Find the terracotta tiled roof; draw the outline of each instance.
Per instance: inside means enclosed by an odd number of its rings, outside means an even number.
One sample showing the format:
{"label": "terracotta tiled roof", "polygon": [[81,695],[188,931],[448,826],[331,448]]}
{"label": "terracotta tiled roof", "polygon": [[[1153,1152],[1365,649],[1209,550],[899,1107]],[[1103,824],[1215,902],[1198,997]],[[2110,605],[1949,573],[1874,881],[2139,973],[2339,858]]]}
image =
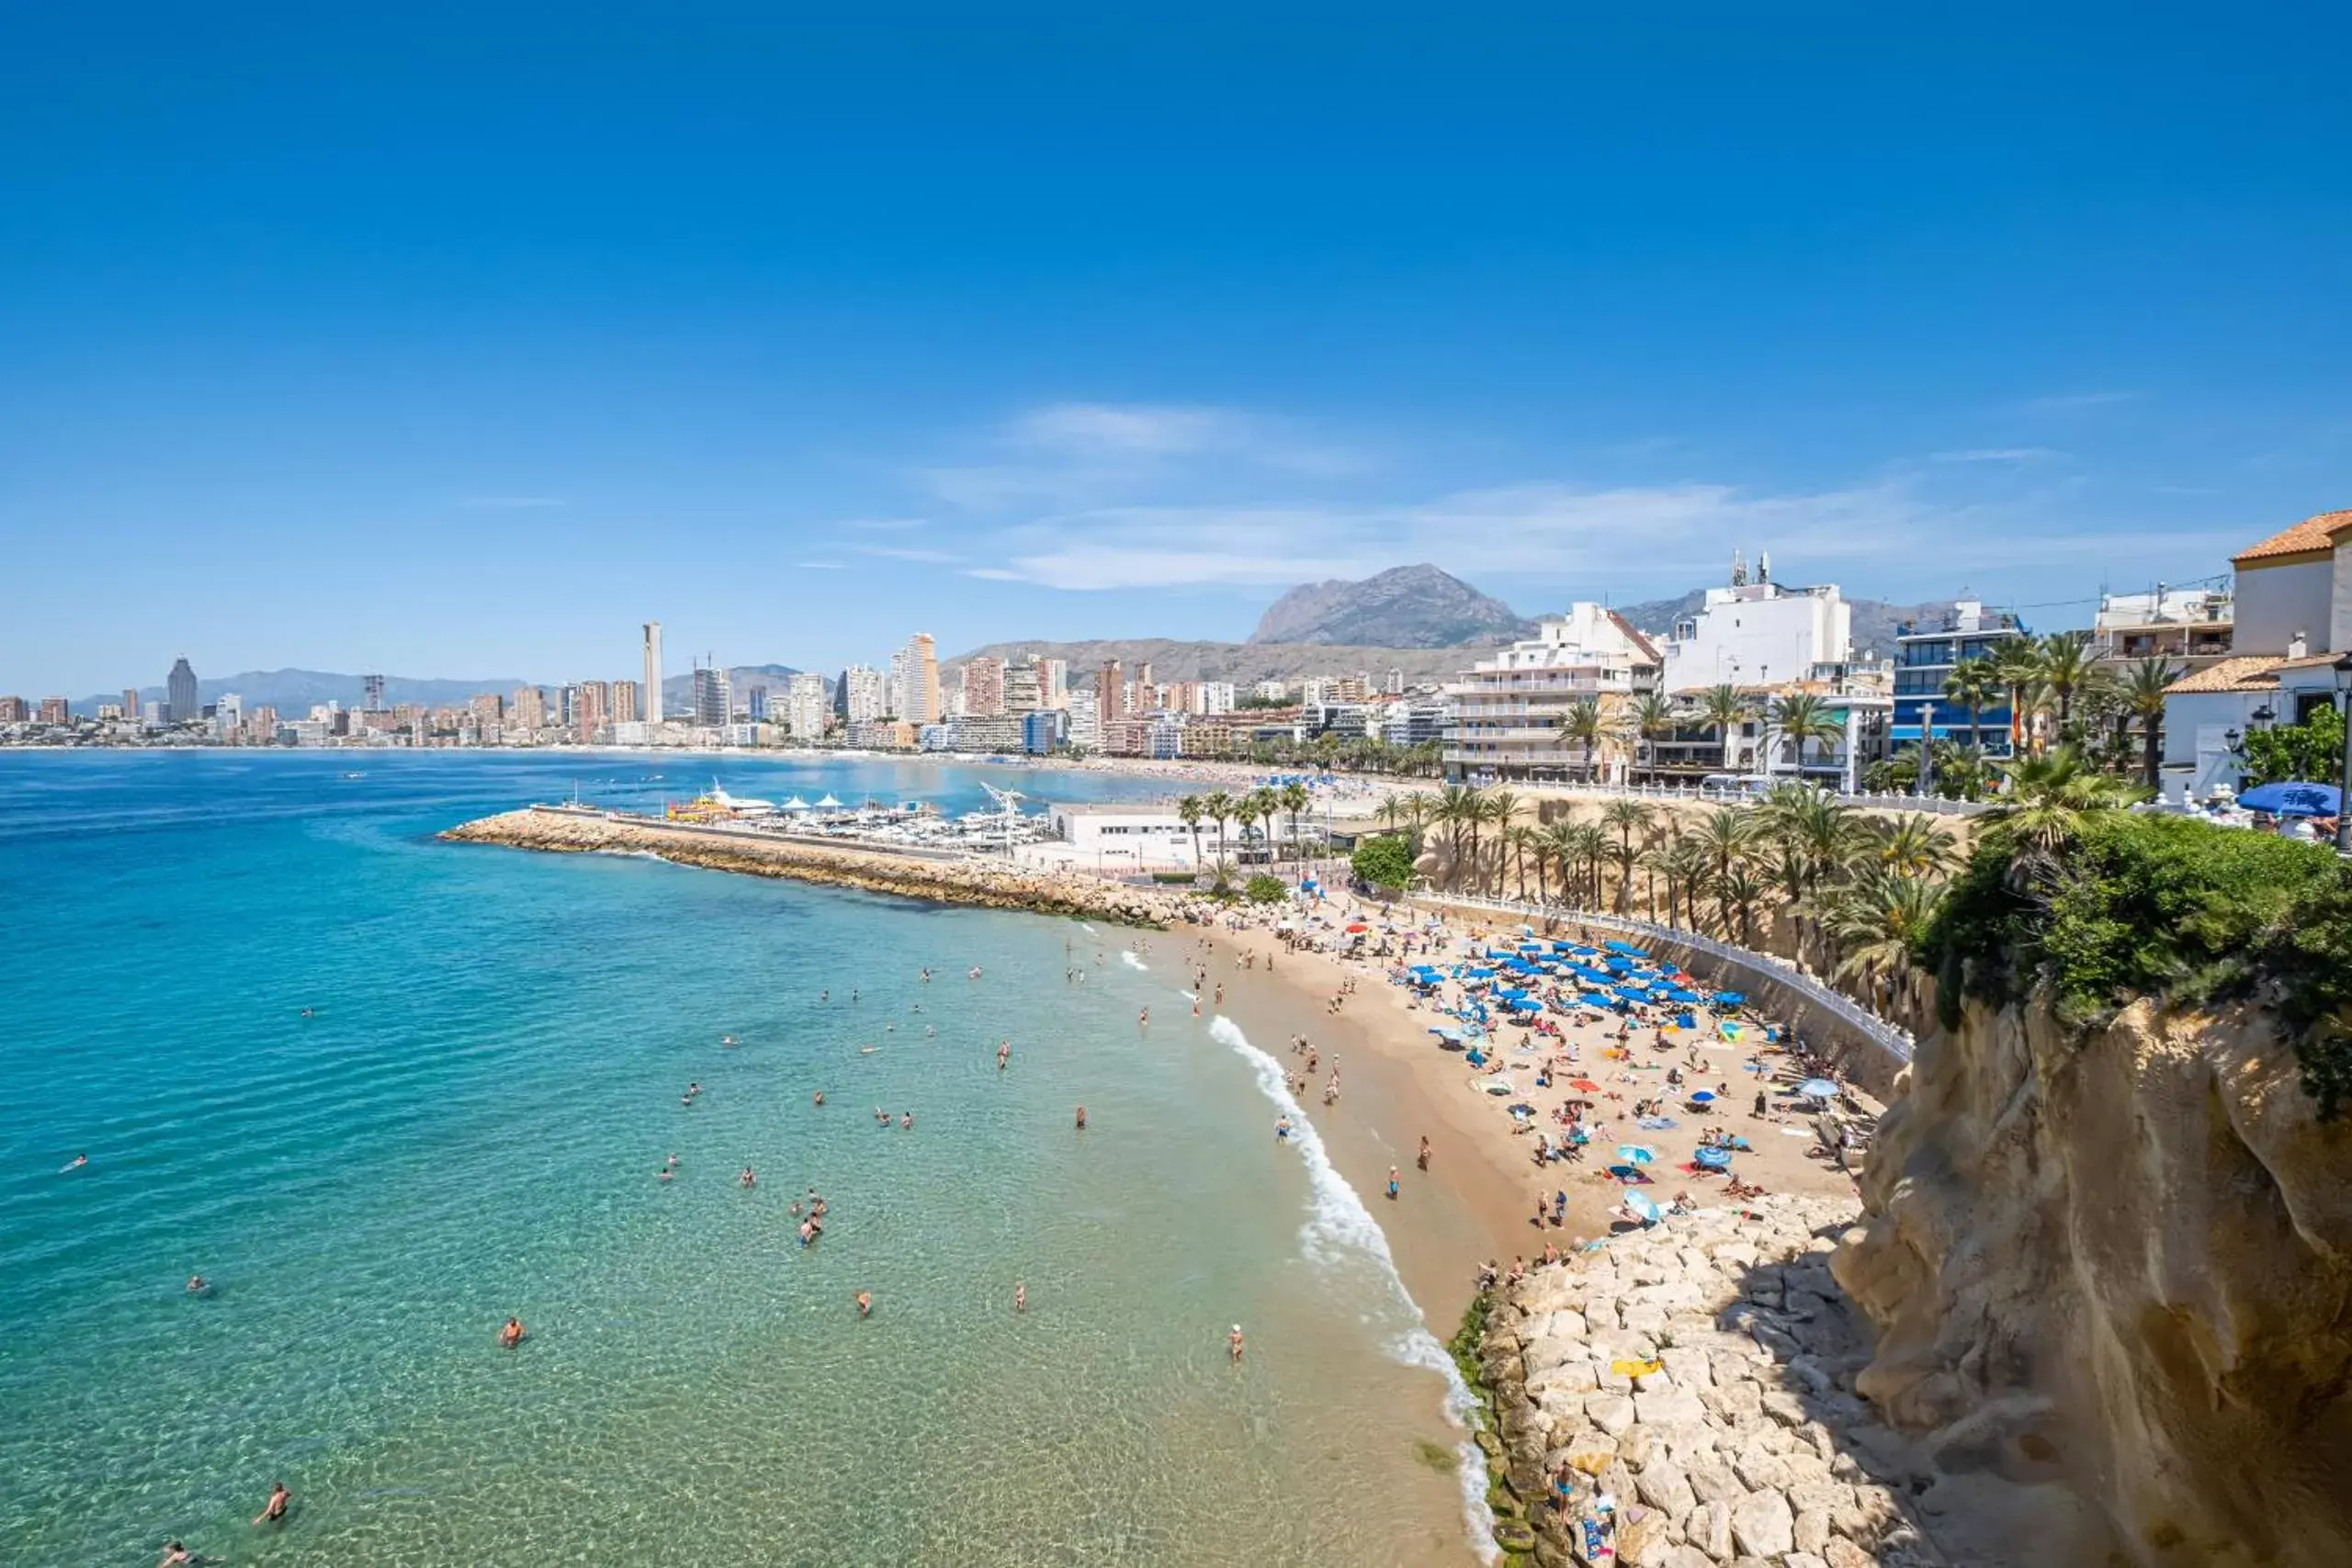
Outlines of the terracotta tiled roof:
{"label": "terracotta tiled roof", "polygon": [[2233,558],[2233,564],[2334,547],[2334,534],[2352,526],[2352,509],[2320,513],[2306,519],[2237,553]]}
{"label": "terracotta tiled roof", "polygon": [[2165,689],[2166,694],[2221,694],[2273,690],[2277,687],[2276,671],[2288,661],[2275,656],[2238,656],[2223,660],[2177,681]]}

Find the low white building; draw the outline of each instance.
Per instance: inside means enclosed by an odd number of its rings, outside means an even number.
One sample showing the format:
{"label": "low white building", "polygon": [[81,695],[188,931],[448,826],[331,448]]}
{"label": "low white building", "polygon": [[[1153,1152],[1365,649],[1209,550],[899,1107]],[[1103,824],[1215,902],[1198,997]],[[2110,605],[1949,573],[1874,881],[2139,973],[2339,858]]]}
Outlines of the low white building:
{"label": "low white building", "polygon": [[1080,864],[1105,871],[1159,869],[1191,870],[1216,854],[1216,826],[1204,823],[1201,831],[1199,859],[1195,859],[1193,830],[1182,820],[1172,804],[1089,803],[1055,805],[1048,814],[1053,831]]}

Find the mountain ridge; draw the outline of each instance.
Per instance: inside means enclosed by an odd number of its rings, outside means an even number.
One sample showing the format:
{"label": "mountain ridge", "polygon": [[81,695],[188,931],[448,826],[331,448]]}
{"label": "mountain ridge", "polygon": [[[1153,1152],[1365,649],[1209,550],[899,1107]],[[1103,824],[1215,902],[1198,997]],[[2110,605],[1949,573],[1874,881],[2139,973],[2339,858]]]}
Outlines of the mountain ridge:
{"label": "mountain ridge", "polygon": [[1502,602],[1482,592],[1430,562],[1392,568],[1359,581],[1332,580],[1294,586],[1267,609],[1248,640],[1250,645],[1312,645],[1435,649],[1488,643],[1528,635],[1532,624]]}

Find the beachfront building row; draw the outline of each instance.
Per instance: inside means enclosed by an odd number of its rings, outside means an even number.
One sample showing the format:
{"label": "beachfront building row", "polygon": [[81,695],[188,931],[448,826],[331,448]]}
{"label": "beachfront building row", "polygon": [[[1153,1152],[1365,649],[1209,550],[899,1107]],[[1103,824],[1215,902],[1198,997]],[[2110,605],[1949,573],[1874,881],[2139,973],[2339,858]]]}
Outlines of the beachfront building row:
{"label": "beachfront building row", "polygon": [[[1540,623],[1538,634],[1479,660],[1444,691],[1453,710],[1443,753],[1448,776],[1476,782],[1697,782],[1713,773],[1807,777],[1851,790],[1860,767],[1886,753],[1894,702],[1884,665],[1852,658],[1849,609],[1835,587],[1791,588],[1771,582],[1762,558],[1754,581],[1736,556],[1730,583],[1707,591],[1697,612],[1678,623],[1664,642],[1652,639],[1612,609],[1586,601]],[[1775,728],[1776,705],[1795,696],[1807,696],[1837,731],[1797,745]],[[1718,688],[1733,691],[1747,716],[1726,725],[1711,722],[1701,698]]]}

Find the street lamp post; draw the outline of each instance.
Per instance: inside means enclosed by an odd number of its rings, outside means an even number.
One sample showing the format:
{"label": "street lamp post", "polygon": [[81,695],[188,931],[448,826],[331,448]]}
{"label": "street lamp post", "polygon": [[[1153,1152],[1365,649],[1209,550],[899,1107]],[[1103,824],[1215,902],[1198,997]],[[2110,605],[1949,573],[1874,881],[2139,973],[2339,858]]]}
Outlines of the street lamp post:
{"label": "street lamp post", "polygon": [[2346,739],[2343,771],[2339,776],[2339,805],[2336,822],[2335,847],[2340,856],[2352,855],[2352,812],[2346,812],[2345,795],[2352,790],[2352,651],[2348,651],[2334,661],[2332,667],[2336,689],[2341,697],[2346,718]]}

